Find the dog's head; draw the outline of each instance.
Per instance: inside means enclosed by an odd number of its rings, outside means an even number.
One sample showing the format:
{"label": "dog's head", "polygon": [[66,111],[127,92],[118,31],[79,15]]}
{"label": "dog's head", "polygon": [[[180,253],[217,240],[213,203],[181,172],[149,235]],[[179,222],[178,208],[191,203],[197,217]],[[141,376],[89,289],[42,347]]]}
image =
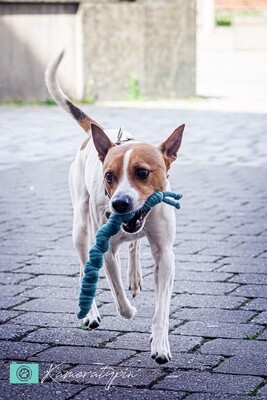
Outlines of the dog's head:
{"label": "dog's head", "polygon": [[[130,141],[120,145],[113,143],[106,134],[99,126],[92,124],[92,138],[99,157],[103,165],[104,183],[105,189],[110,199],[110,207],[111,211],[118,214],[122,214],[137,210],[141,208],[150,195],[157,191],[162,191],[166,190],[167,182],[167,174],[172,162],[176,159],[182,140],[184,125],[179,126],[165,141],[158,146],[156,146],[145,143]],[[146,213],[141,213],[125,224],[123,224],[123,230],[128,233],[138,233],[143,227],[146,217]]]}

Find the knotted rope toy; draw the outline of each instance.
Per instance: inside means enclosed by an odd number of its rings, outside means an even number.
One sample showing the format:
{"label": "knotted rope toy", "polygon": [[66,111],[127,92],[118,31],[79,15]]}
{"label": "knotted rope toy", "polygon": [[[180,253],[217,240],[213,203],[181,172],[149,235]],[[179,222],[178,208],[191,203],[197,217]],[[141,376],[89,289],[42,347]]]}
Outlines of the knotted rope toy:
{"label": "knotted rope toy", "polygon": [[95,298],[100,269],[103,265],[104,254],[108,251],[110,238],[119,232],[122,223],[128,222],[134,217],[136,213],[147,212],[156,205],[163,202],[172,206],[179,210],[180,205],[177,200],[181,199],[183,195],[167,191],[165,192],[156,192],[151,195],[140,209],[126,214],[115,214],[111,213],[107,223],[99,228],[96,234],[96,241],[89,252],[89,259],[86,263],[84,269],[84,274],[82,282],[79,300],[80,311],[77,315],[79,319],[84,318],[90,310],[94,299]]}

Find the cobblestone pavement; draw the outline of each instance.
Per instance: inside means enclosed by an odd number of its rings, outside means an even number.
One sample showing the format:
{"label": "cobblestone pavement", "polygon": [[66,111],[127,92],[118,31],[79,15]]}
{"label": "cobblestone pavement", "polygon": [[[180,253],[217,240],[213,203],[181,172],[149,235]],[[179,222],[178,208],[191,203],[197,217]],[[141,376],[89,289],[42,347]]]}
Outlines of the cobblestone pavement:
{"label": "cobblestone pavement", "polygon": [[[105,277],[101,277],[97,297],[102,320],[99,329],[91,331],[80,329],[76,318],[78,290],[78,263],[72,247],[71,234],[72,213],[67,182],[70,155],[83,138],[65,115],[56,108],[19,108],[3,106],[0,111],[5,134],[1,137],[3,152],[8,156],[1,163],[0,182],[1,186],[0,203],[0,272],[1,338],[0,398],[93,400],[98,399],[127,399],[248,400],[254,397],[261,400],[267,399],[267,354],[266,350],[267,296],[267,218],[266,154],[263,143],[266,126],[266,114],[217,113],[188,110],[148,110],[105,108],[92,108],[93,116],[105,125],[119,126],[122,120],[126,128],[153,142],[160,141],[154,134],[162,132],[162,138],[181,122],[187,122],[187,131],[180,158],[173,167],[171,177],[173,190],[183,193],[182,209],[177,212],[176,271],[170,318],[170,341],[174,358],[168,365],[158,366],[149,356],[149,337],[153,308],[153,261],[146,241],[142,244],[143,291],[130,301],[139,311],[131,321],[117,317]],[[8,383],[10,361],[40,363],[40,377],[45,381],[37,385],[12,385]],[[123,277],[126,288],[126,251],[123,247],[121,252]],[[5,136],[9,131],[10,137],[8,143]],[[24,163],[27,157],[32,163]]]}
{"label": "cobblestone pavement", "polygon": [[[185,139],[179,159],[181,163],[193,164],[198,163],[209,165],[230,165],[267,166],[267,142],[266,137],[267,113],[231,111],[226,106],[226,111],[220,111],[213,109],[214,101],[200,101],[199,103],[185,102],[181,105],[174,104],[172,109],[163,107],[169,107],[171,103],[151,108],[136,105],[132,108],[126,107],[103,107],[87,106],[83,107],[89,115],[101,122],[105,128],[116,128],[122,126],[133,134],[136,138],[154,143],[159,143],[181,123],[186,123]],[[84,139],[84,134],[76,123],[58,107],[20,107],[0,106],[0,169],[8,168],[24,161],[36,161],[56,158],[71,160],[77,148]],[[218,101],[218,107],[222,105],[221,101]]]}

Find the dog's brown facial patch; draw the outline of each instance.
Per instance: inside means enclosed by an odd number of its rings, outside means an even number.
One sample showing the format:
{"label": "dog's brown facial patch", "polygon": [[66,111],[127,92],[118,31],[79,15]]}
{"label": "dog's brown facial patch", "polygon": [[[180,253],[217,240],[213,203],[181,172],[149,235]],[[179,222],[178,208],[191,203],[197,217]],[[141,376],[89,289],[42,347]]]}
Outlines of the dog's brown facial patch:
{"label": "dog's brown facial patch", "polygon": [[127,171],[128,178],[131,186],[135,187],[139,194],[140,202],[144,203],[150,195],[156,191],[162,191],[166,189],[167,182],[166,167],[162,153],[160,150],[153,146],[148,144],[137,144],[133,149],[130,156]]}
{"label": "dog's brown facial patch", "polygon": [[[165,190],[167,184],[166,167],[163,155],[160,149],[155,147],[155,146],[143,143],[132,143],[120,146],[112,147],[109,151],[104,161],[103,167],[105,187],[110,197],[112,196],[119,186],[122,180],[125,179],[125,174],[130,187],[134,188],[138,194],[138,199],[140,203],[143,203],[153,192]],[[125,158],[127,153],[127,160]],[[127,161],[127,165],[124,163]]]}

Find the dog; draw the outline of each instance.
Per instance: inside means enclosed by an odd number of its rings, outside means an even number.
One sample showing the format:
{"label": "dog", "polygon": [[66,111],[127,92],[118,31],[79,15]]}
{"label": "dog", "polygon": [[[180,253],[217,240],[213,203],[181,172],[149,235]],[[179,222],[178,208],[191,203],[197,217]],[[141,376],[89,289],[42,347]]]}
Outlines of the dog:
{"label": "dog", "polygon": [[[180,126],[158,146],[137,141],[127,131],[117,130],[106,131],[97,123],[71,102],[62,91],[57,80],[57,70],[63,56],[62,52],[47,67],[45,77],[47,88],[53,99],[76,120],[88,136],[77,151],[76,156],[70,167],[69,184],[74,213],[73,230],[72,234],[74,246],[78,255],[80,264],[80,280],[82,280],[84,266],[88,258],[88,251],[94,242],[97,229],[108,221],[107,208],[113,213],[121,214],[140,209],[151,194],[157,191],[170,190],[168,175],[172,162],[176,159],[182,140],[185,125]],[[171,358],[168,336],[170,303],[175,269],[173,248],[176,227],[173,207],[160,203],[146,214],[139,213],[127,223],[123,224],[119,233],[111,238],[109,251],[105,255],[105,271],[118,313],[123,317],[129,319],[136,315],[136,308],[131,305],[127,297],[122,283],[118,250],[121,243],[128,242],[129,257],[128,268],[129,289],[134,297],[142,287],[142,274],[139,260],[140,238],[147,236],[155,262],[154,277],[155,299],[155,310],[151,331],[151,357],[159,364],[167,363]],[[98,327],[101,321],[95,300],[84,322],[91,329]]]}

